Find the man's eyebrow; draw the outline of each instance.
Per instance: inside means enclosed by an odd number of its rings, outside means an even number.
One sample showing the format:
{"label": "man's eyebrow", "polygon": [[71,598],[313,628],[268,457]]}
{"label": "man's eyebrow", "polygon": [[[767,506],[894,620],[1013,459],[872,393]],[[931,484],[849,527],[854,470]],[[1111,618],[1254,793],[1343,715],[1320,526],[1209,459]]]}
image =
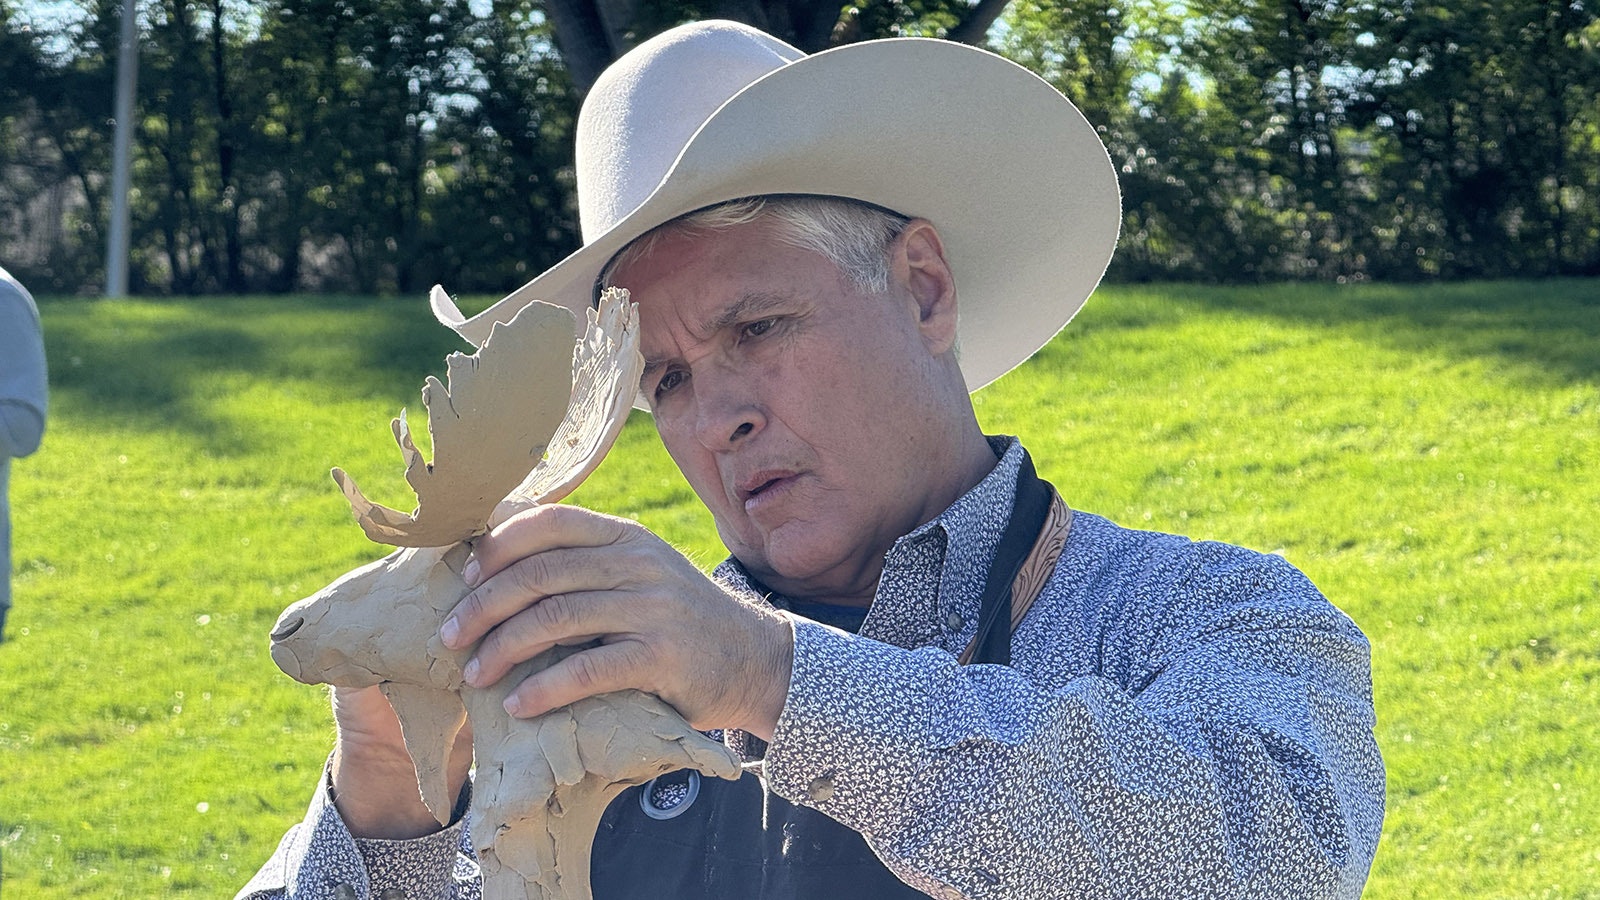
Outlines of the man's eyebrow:
{"label": "man's eyebrow", "polygon": [[[789,295],[772,291],[752,291],[744,294],[703,325],[699,331],[701,335],[709,336],[739,323],[756,317],[790,300]],[[658,371],[670,362],[670,358],[658,358],[646,357],[640,382],[645,383],[653,372]]]}
{"label": "man's eyebrow", "polygon": [[752,318],[756,318],[791,299],[788,295],[772,291],[752,291],[744,294],[737,300],[728,306],[707,324],[706,333],[711,334]]}

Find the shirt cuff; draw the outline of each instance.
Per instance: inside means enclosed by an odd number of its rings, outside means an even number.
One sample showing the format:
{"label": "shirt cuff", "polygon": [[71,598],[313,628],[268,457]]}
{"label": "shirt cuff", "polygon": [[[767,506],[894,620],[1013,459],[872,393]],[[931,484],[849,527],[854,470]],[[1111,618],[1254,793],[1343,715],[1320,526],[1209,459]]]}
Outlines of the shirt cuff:
{"label": "shirt cuff", "polygon": [[955,657],[937,648],[907,650],[795,617],[795,649],[789,691],[763,766],[771,791],[797,804],[815,808],[855,830],[871,834],[890,826],[901,811],[884,807],[895,792],[887,786],[910,784],[940,745],[948,746],[955,736],[929,733],[948,717],[931,715],[944,669],[956,669]]}
{"label": "shirt cuff", "polygon": [[454,885],[457,881],[470,879],[477,874],[476,866],[461,852],[465,813],[470,803],[471,785],[470,779],[463,789],[448,824],[438,832],[414,839],[396,840],[369,838],[352,838],[364,862],[369,885],[369,897],[378,898],[397,896],[411,898],[455,897]]}
{"label": "shirt cuff", "polygon": [[302,823],[285,838],[284,855],[284,886],[289,896],[375,898],[396,895],[408,897],[454,897],[454,882],[475,875],[477,870],[464,855],[458,859],[464,827],[463,817],[470,795],[470,784],[464,791],[451,823],[441,831],[411,840],[360,839],[350,834],[333,801],[331,771],[327,768]]}

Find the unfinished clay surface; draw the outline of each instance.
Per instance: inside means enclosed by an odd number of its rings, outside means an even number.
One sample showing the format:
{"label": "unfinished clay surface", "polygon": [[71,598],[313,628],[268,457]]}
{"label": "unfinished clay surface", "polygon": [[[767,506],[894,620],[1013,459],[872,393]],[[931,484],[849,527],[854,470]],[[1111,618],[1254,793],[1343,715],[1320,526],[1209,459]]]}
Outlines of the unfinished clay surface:
{"label": "unfinished clay surface", "polygon": [[[490,689],[475,689],[462,682],[462,668],[473,650],[447,650],[436,636],[443,618],[469,590],[460,573],[469,552],[463,541],[516,509],[565,496],[600,462],[630,409],[640,372],[635,314],[625,292],[612,289],[589,315],[588,331],[572,356],[571,322],[566,311],[536,303],[494,332],[476,356],[450,358],[448,391],[433,378],[423,392],[435,448],[434,465],[423,463],[401,418],[393,426],[420,504],[410,516],[370,503],[341,471],[334,475],[369,537],[406,548],[349,573],[284,612],[272,632],[272,658],[288,675],[306,683],[381,687],[395,708],[417,769],[420,796],[442,824],[452,807],[445,767],[452,739],[464,714],[472,723],[476,774],[468,822],[483,872],[485,900],[588,900],[592,840],[604,809],[619,792],[663,773],[688,767],[719,777],[738,778],[740,764],[730,750],[693,729],[670,707],[649,693],[626,691],[593,697],[530,720],[512,719],[500,703],[524,677],[576,650],[559,647],[520,666]],[[524,418],[540,422],[537,428],[482,420]],[[554,401],[546,379],[559,382],[561,399]]]}
{"label": "unfinished clay surface", "polygon": [[[341,469],[332,471],[369,539],[397,546],[445,546],[483,531],[488,511],[515,489],[541,461],[552,438],[566,418],[573,394],[572,316],[566,309],[536,302],[520,312],[507,326],[496,326],[482,350],[471,356],[453,352],[447,359],[448,389],[431,375],[422,390],[435,462],[427,463],[413,443],[404,411],[390,424],[405,461],[405,476],[418,498],[418,508],[408,515],[370,502]],[[605,423],[588,414],[573,425],[578,430],[604,430]]]}

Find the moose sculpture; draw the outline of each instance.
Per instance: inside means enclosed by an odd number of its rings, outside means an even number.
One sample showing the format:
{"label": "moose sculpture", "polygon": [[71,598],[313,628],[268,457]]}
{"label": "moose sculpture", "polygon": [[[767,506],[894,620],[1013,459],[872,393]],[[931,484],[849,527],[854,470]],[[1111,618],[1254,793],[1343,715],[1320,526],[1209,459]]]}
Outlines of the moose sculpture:
{"label": "moose sculpture", "polygon": [[461,576],[473,538],[522,508],[561,500],[594,469],[614,441],[632,405],[640,372],[636,311],[624,291],[612,289],[588,315],[587,331],[573,353],[573,318],[566,309],[535,302],[493,332],[476,355],[448,357],[448,389],[432,376],[423,388],[435,461],[427,465],[411,439],[404,413],[391,424],[419,505],[410,515],[371,503],[337,467],[332,473],[368,537],[403,549],[348,574],[284,611],[271,633],[271,656],[295,680],[354,688],[378,685],[395,709],[416,768],[421,799],[442,824],[453,810],[445,771],[452,737],[466,717],[472,727],[475,774],[468,824],[483,874],[485,900],[588,900],[591,844],[605,808],[624,788],[683,767],[726,778],[738,778],[740,763],[732,751],[690,727],[669,705],[642,691],[624,691],[592,697],[533,719],[513,719],[501,707],[510,688],[574,650],[558,647],[520,666],[494,687],[478,689],[464,683],[462,671],[472,649],[448,650],[436,635],[444,618],[470,589]]}

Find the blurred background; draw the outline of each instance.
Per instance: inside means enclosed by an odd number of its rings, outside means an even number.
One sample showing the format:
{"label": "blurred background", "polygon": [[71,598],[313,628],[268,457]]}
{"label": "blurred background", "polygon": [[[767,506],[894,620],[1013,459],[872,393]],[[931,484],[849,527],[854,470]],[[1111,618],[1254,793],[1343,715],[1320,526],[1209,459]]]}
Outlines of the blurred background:
{"label": "blurred background", "polygon": [[135,294],[330,292],[417,294],[438,281],[462,292],[506,292],[577,246],[570,135],[579,101],[600,70],[634,43],[682,20],[719,16],[751,22],[808,51],[884,35],[934,35],[986,45],[1035,70],[1084,108],[1121,170],[1127,221],[1112,277],[1124,281],[1404,280],[1597,275],[1600,260],[1600,5],[1576,0],[1402,0],[854,0],[845,4],[792,0],[0,0],[0,261],[37,294],[96,293],[105,286],[120,28],[125,9],[136,8],[137,92],[133,102],[128,287]]}
{"label": "blurred background", "polygon": [[[974,398],[986,430],[1021,434],[1072,505],[1131,525],[1279,552],[1307,573],[1372,639],[1377,738],[1389,768],[1388,815],[1368,898],[1600,898],[1600,573],[1600,201],[1600,0],[846,0],[0,0],[0,263],[39,296],[51,396],[43,448],[11,470],[15,603],[0,651],[0,898],[231,897],[303,813],[332,741],[326,696],[279,673],[265,638],[282,607],[387,550],[364,539],[327,470],[341,465],[387,505],[410,508],[388,423],[461,341],[427,314],[423,292],[441,282],[475,312],[578,246],[571,153],[575,111],[595,75],[630,46],[680,21],[716,16],[746,20],[808,51],[882,35],[935,35],[992,47],[1058,85],[1096,124],[1120,172],[1126,216],[1110,283],[1042,353]],[[723,557],[714,528],[643,417],[633,418],[615,451],[572,502],[639,520],[708,568]],[[119,260],[132,300],[103,299]]]}

